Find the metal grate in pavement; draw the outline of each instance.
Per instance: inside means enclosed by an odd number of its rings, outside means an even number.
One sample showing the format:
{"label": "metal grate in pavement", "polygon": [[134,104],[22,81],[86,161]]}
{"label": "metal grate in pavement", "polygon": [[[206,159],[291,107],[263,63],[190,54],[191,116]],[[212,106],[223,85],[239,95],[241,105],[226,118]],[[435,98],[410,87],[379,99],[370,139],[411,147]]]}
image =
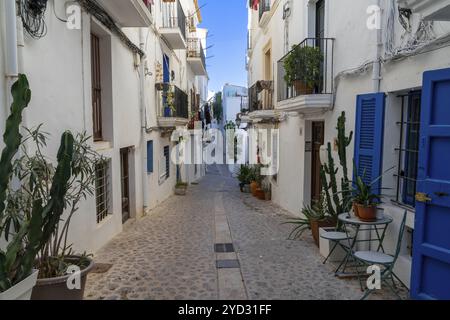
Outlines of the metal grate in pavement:
{"label": "metal grate in pavement", "polygon": [[230,253],[235,252],[234,247],[232,243],[226,243],[222,244],[215,244],[215,252],[218,253]]}

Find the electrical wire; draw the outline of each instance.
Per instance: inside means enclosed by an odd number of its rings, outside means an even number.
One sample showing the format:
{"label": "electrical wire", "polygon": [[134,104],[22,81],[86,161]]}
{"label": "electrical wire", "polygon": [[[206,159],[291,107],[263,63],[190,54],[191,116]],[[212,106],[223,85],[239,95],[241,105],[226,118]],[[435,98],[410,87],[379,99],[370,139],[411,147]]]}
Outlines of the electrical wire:
{"label": "electrical wire", "polygon": [[31,37],[35,39],[39,39],[43,37],[47,34],[47,27],[45,21],[45,14],[47,7],[48,0],[18,0],[18,13],[21,18],[24,28]]}
{"label": "electrical wire", "polygon": [[56,0],[53,0],[53,11],[54,15],[58,20],[62,22],[67,23],[68,21],[64,19],[59,17],[56,11]]}

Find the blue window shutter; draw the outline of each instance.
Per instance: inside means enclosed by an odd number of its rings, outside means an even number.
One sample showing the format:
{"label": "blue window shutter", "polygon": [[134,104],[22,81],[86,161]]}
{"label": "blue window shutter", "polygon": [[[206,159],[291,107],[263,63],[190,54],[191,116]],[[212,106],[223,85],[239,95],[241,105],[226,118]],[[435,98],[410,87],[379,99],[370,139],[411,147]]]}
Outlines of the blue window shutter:
{"label": "blue window shutter", "polygon": [[153,162],[154,164],[153,153],[153,140],[151,140],[147,142],[147,172],[149,173],[153,173],[154,171]]}
{"label": "blue window shutter", "polygon": [[[365,182],[370,184],[380,176],[382,175],[382,157],[384,134],[385,93],[374,93],[357,96],[356,124],[355,137],[355,153],[354,158],[357,172],[353,174],[362,177]],[[372,185],[372,192],[377,193],[381,193],[381,179],[379,179]]]}

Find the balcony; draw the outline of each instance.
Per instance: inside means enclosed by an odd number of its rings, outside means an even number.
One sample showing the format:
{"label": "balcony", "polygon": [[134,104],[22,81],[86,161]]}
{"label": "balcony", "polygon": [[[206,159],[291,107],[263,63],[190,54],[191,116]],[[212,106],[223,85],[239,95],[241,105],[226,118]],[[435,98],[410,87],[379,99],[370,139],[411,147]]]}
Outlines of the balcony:
{"label": "balcony", "polygon": [[192,38],[188,40],[187,61],[190,65],[195,75],[202,76],[207,76],[206,63],[206,59],[204,50],[202,46],[200,38]]}
{"label": "balcony", "polygon": [[334,39],[328,38],[307,38],[303,42],[296,46],[285,56],[278,63],[278,109],[285,111],[295,111],[303,114],[328,111],[332,106],[334,86],[333,73],[333,57]]}
{"label": "balcony", "polygon": [[112,18],[122,27],[147,27],[151,25],[153,20],[151,12],[151,3],[147,0],[102,0],[98,2]]}
{"label": "balcony", "polygon": [[423,14],[422,15],[425,20],[436,21],[450,21],[450,3],[446,0],[397,0],[399,7],[407,9],[411,9],[413,13]]}
{"label": "balcony", "polygon": [[259,4],[259,21],[260,27],[265,27],[270,19],[270,17],[271,3],[270,5],[271,0],[261,0]]}
{"label": "balcony", "polygon": [[181,49],[186,49],[186,16],[181,5],[179,0],[175,0],[170,2],[161,2],[162,10],[162,24],[160,30],[161,35],[165,38],[172,48],[176,50]]}
{"label": "balcony", "polygon": [[176,86],[168,83],[156,83],[157,97],[157,114],[159,127],[166,128],[174,128],[180,126],[184,126],[188,124],[189,113],[188,106],[188,95]]}
{"label": "balcony", "polygon": [[273,120],[277,118],[277,113],[274,108],[273,81],[266,81],[257,81],[253,86],[249,88],[249,97],[248,103],[249,115],[250,119],[256,122],[267,120]]}

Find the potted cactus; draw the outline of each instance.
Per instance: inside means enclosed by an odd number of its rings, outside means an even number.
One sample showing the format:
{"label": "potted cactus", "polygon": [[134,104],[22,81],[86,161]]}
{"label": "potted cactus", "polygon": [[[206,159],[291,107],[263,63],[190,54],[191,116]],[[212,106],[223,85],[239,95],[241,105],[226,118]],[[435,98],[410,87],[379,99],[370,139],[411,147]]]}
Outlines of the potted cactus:
{"label": "potted cactus", "polygon": [[[56,228],[64,211],[65,196],[67,191],[66,187],[71,175],[71,167],[73,159],[73,135],[69,132],[63,133],[57,159],[58,163],[49,190],[49,196],[46,200],[37,193],[35,198],[29,204],[31,209],[28,214],[23,216],[19,219],[12,220],[8,218],[7,213],[14,209],[14,204],[11,200],[10,193],[11,182],[15,174],[14,167],[14,160],[22,142],[22,136],[19,129],[22,119],[22,113],[31,100],[31,92],[28,81],[25,75],[19,75],[19,78],[12,87],[13,102],[11,108],[11,113],[6,122],[4,137],[5,145],[0,160],[0,236],[6,240],[8,244],[5,250],[0,250],[0,300],[29,300],[39,272],[33,268],[35,260],[40,250],[42,250]],[[14,225],[15,232],[10,233],[9,226]]]}

